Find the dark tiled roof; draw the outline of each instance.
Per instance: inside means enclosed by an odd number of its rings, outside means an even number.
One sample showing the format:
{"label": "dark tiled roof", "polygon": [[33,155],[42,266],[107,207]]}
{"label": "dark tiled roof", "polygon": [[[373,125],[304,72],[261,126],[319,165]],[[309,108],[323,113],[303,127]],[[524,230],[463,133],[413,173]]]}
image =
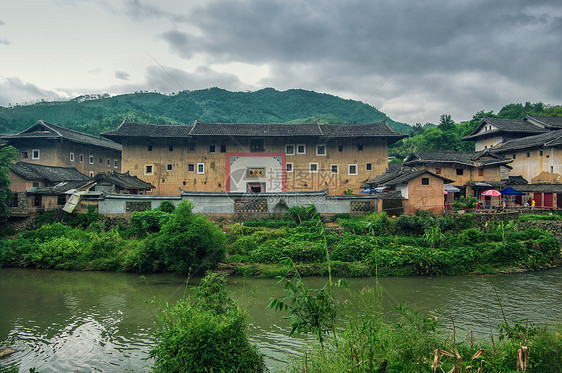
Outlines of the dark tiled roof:
{"label": "dark tiled roof", "polygon": [[105,132],[100,135],[119,142],[122,138],[127,137],[172,138],[185,137],[189,137],[189,133],[193,126],[183,125],[169,125],[151,124],[139,123],[123,121],[121,125],[117,129]]}
{"label": "dark tiled roof", "polygon": [[501,165],[506,165],[513,161],[510,159],[505,159],[501,156],[492,153],[488,150],[482,150],[484,151],[472,152],[414,152],[408,156],[404,162],[404,165],[409,166],[413,166],[418,164],[441,163],[450,163],[474,167],[492,166]]}
{"label": "dark tiled roof", "polygon": [[403,167],[399,170],[392,172],[388,171],[383,174],[376,177],[365,182],[361,187],[371,186],[369,187],[386,186],[394,186],[407,183],[409,181],[415,178],[425,174],[429,174],[436,177],[442,179],[446,185],[455,181],[433,173],[425,169],[418,170],[414,168]]}
{"label": "dark tiled roof", "polygon": [[162,125],[135,123],[124,121],[116,130],[104,132],[102,136],[119,141],[126,137],[158,137],[169,138],[199,136],[251,136],[274,137],[305,136],[328,137],[385,137],[395,141],[408,136],[392,130],[385,122],[359,125],[321,125],[316,122],[310,123],[287,124],[283,123],[211,123],[196,121],[193,126],[181,125]]}
{"label": "dark tiled roof", "polygon": [[319,125],[325,137],[387,137],[395,139],[396,141],[407,136],[407,135],[397,132],[391,129],[386,122],[381,122],[377,123],[356,125],[337,125],[331,124]]}
{"label": "dark tiled roof", "polygon": [[212,136],[216,135],[223,136],[254,136],[275,137],[298,136],[322,136],[322,132],[318,123],[281,124],[271,123],[209,123],[196,121],[190,134],[193,136]]}
{"label": "dark tiled roof", "polygon": [[508,141],[497,145],[497,146],[492,149],[493,152],[500,154],[528,148],[547,147],[562,147],[562,130],[558,130],[556,131],[551,131],[541,134]]}
{"label": "dark tiled roof", "polygon": [[531,192],[542,193],[562,193],[562,184],[527,184],[525,185],[515,185],[511,187],[517,191],[527,193]]}
{"label": "dark tiled roof", "polygon": [[[528,135],[533,135],[549,131],[527,121],[493,118],[485,117],[479,125],[468,135],[463,137],[462,140],[474,140],[482,136],[493,134],[504,133]],[[482,128],[488,124],[495,125],[498,129],[493,130],[480,133],[478,133]]]}
{"label": "dark tiled roof", "polygon": [[106,182],[124,189],[139,189],[143,190],[156,188],[153,185],[142,180],[135,176],[131,176],[128,171],[125,173],[119,173],[115,172],[107,173],[99,173],[93,178],[92,182]]}
{"label": "dark tiled roof", "polygon": [[531,115],[526,115],[524,119],[525,120],[532,120],[538,122],[542,124],[547,128],[554,129],[562,129],[562,117],[541,116]]}
{"label": "dark tiled roof", "polygon": [[81,173],[75,167],[66,167],[48,166],[23,162],[18,162],[9,166],[10,170],[15,173],[28,180],[45,180],[52,183],[72,181],[84,181],[89,180],[89,177]]}
{"label": "dark tiled roof", "polygon": [[22,140],[29,139],[63,139],[77,143],[84,144],[120,151],[122,150],[121,145],[112,141],[69,129],[40,120],[36,124],[21,132],[16,134],[5,135],[3,139],[9,142],[14,139],[18,139]]}
{"label": "dark tiled roof", "polygon": [[73,189],[77,189],[85,183],[82,181],[65,181],[57,184],[53,186],[48,186],[33,188],[26,192],[30,194],[53,195],[59,195]]}

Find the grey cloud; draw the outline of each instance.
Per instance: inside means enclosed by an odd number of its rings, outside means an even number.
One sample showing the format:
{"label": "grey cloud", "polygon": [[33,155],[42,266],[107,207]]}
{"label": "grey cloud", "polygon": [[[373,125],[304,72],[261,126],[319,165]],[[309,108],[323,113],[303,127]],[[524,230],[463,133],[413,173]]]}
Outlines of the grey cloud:
{"label": "grey cloud", "polygon": [[236,75],[216,72],[204,66],[197,67],[193,73],[179,69],[165,66],[164,70],[159,66],[151,66],[146,69],[145,82],[139,83],[115,86],[110,89],[111,92],[119,92],[123,93],[141,90],[164,92],[177,92],[183,90],[194,90],[215,87],[231,90],[252,89],[257,88],[244,85]]}
{"label": "grey cloud", "polygon": [[6,39],[0,39],[0,44],[10,45],[10,42]]}
{"label": "grey cloud", "polygon": [[124,80],[128,80],[129,78],[129,74],[127,72],[121,71],[115,71],[115,76],[117,79]]}
{"label": "grey cloud", "polygon": [[49,100],[61,98],[61,93],[50,90],[45,90],[33,84],[24,82],[17,78],[6,78],[1,80],[0,81],[0,105],[5,107],[9,104],[15,105],[17,103],[22,104],[29,101],[34,101],[42,99]]}
{"label": "grey cloud", "polygon": [[0,20],[0,26],[6,24],[4,22]]}

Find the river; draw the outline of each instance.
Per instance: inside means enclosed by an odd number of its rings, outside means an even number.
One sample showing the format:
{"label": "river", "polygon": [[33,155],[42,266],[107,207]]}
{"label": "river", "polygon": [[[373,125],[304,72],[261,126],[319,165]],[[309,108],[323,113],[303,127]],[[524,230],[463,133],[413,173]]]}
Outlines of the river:
{"label": "river", "polygon": [[[0,347],[8,346],[18,351],[6,359],[0,360],[0,367],[18,366],[21,373],[36,367],[40,372],[85,371],[149,371],[152,363],[147,354],[154,342],[153,334],[158,305],[164,302],[174,302],[185,293],[185,278],[169,274],[140,275],[121,273],[82,272],[2,268],[0,272]],[[383,292],[383,307],[388,317],[392,317],[394,305],[406,303],[424,314],[443,306],[441,317],[445,320],[453,319],[460,335],[470,330],[481,335],[489,335],[492,326],[494,333],[502,318],[501,307],[508,320],[523,318],[551,325],[562,324],[562,267],[553,270],[508,275],[443,277],[437,278],[409,277],[388,277],[380,279]],[[247,279],[232,276],[229,281],[229,289],[240,304],[250,307],[249,328],[250,338],[265,356],[267,365],[274,370],[283,367],[290,357],[303,351],[306,339],[288,337],[289,324],[282,314],[266,308],[270,298],[283,296],[282,286],[272,279]],[[349,279],[350,288],[374,287],[374,279],[370,278]],[[322,286],[326,278],[306,278],[307,287]],[[340,290],[339,297],[346,297]]]}

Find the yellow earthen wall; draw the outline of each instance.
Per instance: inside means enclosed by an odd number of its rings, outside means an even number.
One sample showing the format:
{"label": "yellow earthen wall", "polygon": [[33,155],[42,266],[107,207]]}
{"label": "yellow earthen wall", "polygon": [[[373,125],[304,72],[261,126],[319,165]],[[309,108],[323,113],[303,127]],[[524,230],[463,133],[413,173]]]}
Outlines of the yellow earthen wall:
{"label": "yellow earthen wall", "polygon": [[[180,189],[192,191],[221,192],[226,191],[227,154],[232,153],[250,153],[250,138],[217,138],[198,138],[192,141],[185,139],[146,139],[138,140],[124,139],[123,144],[122,169],[157,187],[151,194],[170,195],[178,195]],[[340,194],[345,190],[350,189],[357,194],[361,191],[360,185],[368,179],[384,173],[388,165],[386,139],[333,139],[323,143],[319,140],[302,138],[296,139],[264,138],[264,153],[280,153],[284,155],[285,161],[293,164],[293,172],[286,173],[286,192],[328,189],[328,194]],[[306,154],[299,154],[285,155],[285,144],[297,145],[306,144]],[[326,156],[316,156],[316,144],[326,144]],[[309,173],[309,162],[318,162],[319,173]],[[348,175],[348,164],[357,164],[357,175]],[[197,163],[205,163],[205,175],[197,174]],[[331,174],[331,164],[338,164],[338,174]],[[195,152],[188,152],[188,143],[196,143]],[[152,175],[144,173],[147,165],[152,165]],[[216,145],[216,154],[209,153],[210,144]],[[187,167],[190,163],[195,165],[195,171],[189,172]],[[221,144],[226,145],[226,153],[219,152]],[[371,162],[372,170],[367,171],[366,164]],[[172,164],[172,171],[167,171],[167,164]],[[358,150],[358,144],[363,144],[363,151]],[[152,151],[148,151],[148,144],[152,145]],[[171,144],[174,151],[168,150]],[[340,144],[344,149],[339,151]]]}
{"label": "yellow earthen wall", "polygon": [[[530,183],[562,183],[562,149],[552,148],[544,148],[541,155],[541,150],[536,149],[532,150],[523,150],[504,155],[511,158],[515,153],[515,159],[510,164],[513,168],[509,173],[510,176],[516,176],[520,175]],[[526,156],[529,152],[529,157]]]}
{"label": "yellow earthen wall", "polygon": [[[408,199],[404,201],[404,212],[407,214],[413,214],[415,210],[420,209],[432,211],[437,214],[441,214],[444,209],[444,184],[443,180],[431,175],[425,174],[413,179],[408,182]],[[422,185],[422,178],[429,178],[429,185]]]}
{"label": "yellow earthen wall", "polygon": [[[90,176],[90,172],[94,173],[116,171],[121,173],[121,154],[119,151],[101,148],[89,145],[80,144],[71,142],[51,142],[43,141],[40,143],[29,142],[24,145],[17,144],[17,148],[20,154],[19,161],[50,166],[73,167],[86,175]],[[32,159],[32,153],[34,149],[40,150],[39,159]],[[89,159],[90,154],[94,159],[93,164],[90,164]],[[70,161],[70,153],[74,153],[74,161]],[[28,155],[27,159],[23,157],[25,151]],[[80,155],[83,155],[83,161],[80,161]],[[109,168],[107,164],[108,159],[110,162]],[[115,161],[117,161],[117,167],[115,167]],[[100,164],[100,158],[103,160]]]}

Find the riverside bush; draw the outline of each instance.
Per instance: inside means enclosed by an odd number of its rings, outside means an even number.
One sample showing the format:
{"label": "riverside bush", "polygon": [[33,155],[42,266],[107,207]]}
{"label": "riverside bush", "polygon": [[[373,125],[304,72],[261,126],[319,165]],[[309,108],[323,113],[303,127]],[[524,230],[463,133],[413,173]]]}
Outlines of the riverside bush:
{"label": "riverside bush", "polygon": [[226,281],[224,275],[208,274],[202,280],[194,297],[182,299],[174,305],[164,305],[157,334],[157,344],[150,350],[150,356],[155,358],[154,372],[238,372],[259,373],[266,370],[263,359],[256,347],[251,345],[246,335],[246,315],[229,296],[226,287]]}
{"label": "riverside bush", "polygon": [[170,218],[170,213],[160,210],[149,210],[145,211],[135,211],[131,217],[130,222],[132,229],[133,233],[139,238],[143,238],[153,233],[158,233],[167,222]]}
{"label": "riverside bush", "polygon": [[156,250],[162,253],[164,263],[167,269],[180,273],[186,273],[197,270],[206,270],[212,268],[225,257],[225,235],[216,225],[199,215],[192,214],[192,203],[183,200],[174,211],[167,222],[163,225],[160,233],[156,239]]}

